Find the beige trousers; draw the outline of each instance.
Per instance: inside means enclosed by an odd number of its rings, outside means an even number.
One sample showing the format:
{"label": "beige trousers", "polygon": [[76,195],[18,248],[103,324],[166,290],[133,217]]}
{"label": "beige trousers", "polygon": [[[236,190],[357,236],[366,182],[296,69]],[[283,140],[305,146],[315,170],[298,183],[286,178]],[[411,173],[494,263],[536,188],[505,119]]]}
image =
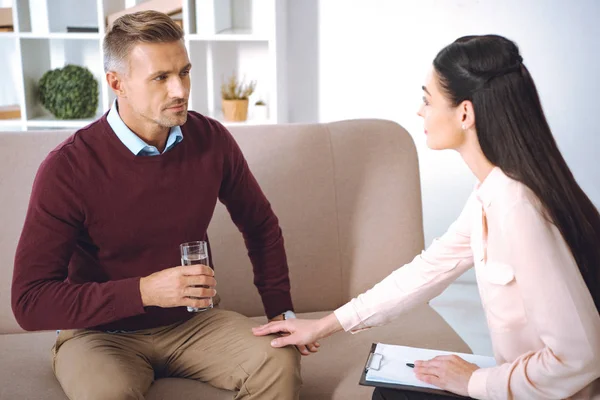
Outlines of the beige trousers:
{"label": "beige trousers", "polygon": [[198,380],[222,389],[236,391],[235,399],[254,400],[285,399],[298,399],[301,384],[300,369],[300,353],[294,348],[275,349],[270,346],[271,337],[255,337],[250,329],[257,324],[246,317],[234,312],[216,309],[200,313],[186,322],[128,333],[112,333],[90,330],[73,330],[61,331],[53,348],[53,368],[57,378],[69,399],[80,400],[144,399],[144,395],[156,377],[177,377]]}

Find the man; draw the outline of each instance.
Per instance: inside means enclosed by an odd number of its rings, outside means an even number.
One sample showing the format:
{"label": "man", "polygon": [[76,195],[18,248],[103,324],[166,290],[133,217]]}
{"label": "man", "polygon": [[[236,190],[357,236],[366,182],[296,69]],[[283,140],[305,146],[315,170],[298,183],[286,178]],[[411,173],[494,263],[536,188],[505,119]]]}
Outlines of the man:
{"label": "man", "polygon": [[[282,234],[277,219],[229,132],[218,122],[187,110],[191,66],[183,40],[183,31],[166,15],[151,11],[127,15],[116,21],[104,40],[106,80],[117,97],[111,110],[97,121],[77,132],[49,154],[38,170],[16,256],[12,293],[12,308],[19,324],[26,330],[61,329],[53,350],[53,367],[58,380],[70,399],[142,399],[155,377],[174,376],[200,380],[220,388],[237,391],[236,399],[297,399],[300,385],[299,356],[297,350],[272,350],[268,338],[255,338],[251,331],[253,323],[242,315],[219,309],[190,314],[185,307],[206,307],[217,292],[212,269],[207,266],[179,266],[179,243],[207,239],[206,232],[218,198],[223,203],[244,235],[255,273],[255,279],[268,319],[281,319],[283,314],[294,317]],[[317,350],[315,345],[299,348],[304,355]]]}

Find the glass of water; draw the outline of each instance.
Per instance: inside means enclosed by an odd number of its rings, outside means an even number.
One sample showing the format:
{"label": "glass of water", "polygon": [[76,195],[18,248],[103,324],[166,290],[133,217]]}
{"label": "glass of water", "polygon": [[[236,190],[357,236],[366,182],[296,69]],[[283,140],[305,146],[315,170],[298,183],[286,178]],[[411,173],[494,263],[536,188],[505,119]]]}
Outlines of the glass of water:
{"label": "glass of water", "polygon": [[[203,265],[210,266],[208,253],[207,242],[203,241],[194,241],[192,242],[183,243],[180,245],[181,263],[183,266],[196,265]],[[188,312],[202,312],[213,308],[212,298],[210,298],[210,306],[202,308],[187,307]],[[199,287],[209,288],[208,286],[200,285]]]}

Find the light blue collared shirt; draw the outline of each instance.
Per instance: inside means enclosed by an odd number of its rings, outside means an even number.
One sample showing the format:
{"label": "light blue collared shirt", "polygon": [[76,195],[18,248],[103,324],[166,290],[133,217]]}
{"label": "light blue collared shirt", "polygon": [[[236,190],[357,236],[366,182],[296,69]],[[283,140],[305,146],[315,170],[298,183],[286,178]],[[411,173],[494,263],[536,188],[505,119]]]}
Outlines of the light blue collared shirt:
{"label": "light blue collared shirt", "polygon": [[[127,127],[119,115],[117,105],[117,100],[114,100],[113,104],[107,116],[107,120],[116,135],[127,148],[136,156],[155,156],[161,154],[156,147],[148,144]],[[183,140],[182,130],[180,126],[175,126],[170,129],[169,134],[163,154],[170,150]]]}

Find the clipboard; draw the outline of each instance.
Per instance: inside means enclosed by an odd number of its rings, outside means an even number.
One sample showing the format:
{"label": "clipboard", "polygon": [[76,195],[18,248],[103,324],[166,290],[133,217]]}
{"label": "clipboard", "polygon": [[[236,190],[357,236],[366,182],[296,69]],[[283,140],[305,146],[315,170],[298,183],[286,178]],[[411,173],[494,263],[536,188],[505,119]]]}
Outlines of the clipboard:
{"label": "clipboard", "polygon": [[359,382],[360,386],[367,386],[409,391],[433,394],[442,395],[450,397],[454,397],[460,399],[470,399],[470,397],[466,397],[440,389],[426,388],[409,385],[397,384],[374,381],[370,381],[366,379],[368,370],[372,368],[378,368],[378,364],[382,361],[383,356],[374,352],[376,351],[377,343],[373,343],[363,369]]}

